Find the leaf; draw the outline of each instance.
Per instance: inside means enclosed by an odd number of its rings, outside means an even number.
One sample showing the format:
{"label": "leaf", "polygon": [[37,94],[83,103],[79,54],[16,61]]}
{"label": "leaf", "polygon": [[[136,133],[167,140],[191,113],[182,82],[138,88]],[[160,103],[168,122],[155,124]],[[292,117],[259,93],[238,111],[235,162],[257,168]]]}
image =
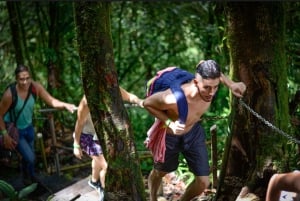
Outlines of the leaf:
{"label": "leaf", "polygon": [[37,183],[34,183],[26,187],[19,191],[18,196],[19,200],[21,198],[23,198],[27,196],[37,188]]}

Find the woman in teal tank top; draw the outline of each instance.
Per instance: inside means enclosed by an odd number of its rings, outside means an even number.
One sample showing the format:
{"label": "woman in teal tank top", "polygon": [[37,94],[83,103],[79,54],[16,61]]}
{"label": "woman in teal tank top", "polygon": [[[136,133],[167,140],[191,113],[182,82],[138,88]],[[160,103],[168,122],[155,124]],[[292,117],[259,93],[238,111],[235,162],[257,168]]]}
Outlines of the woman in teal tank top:
{"label": "woman in teal tank top", "polygon": [[[29,182],[33,182],[37,180],[34,168],[35,164],[34,137],[35,139],[34,128],[32,122],[34,103],[35,105],[35,100],[32,93],[32,87],[35,91],[35,95],[40,98],[51,107],[59,109],[66,109],[72,113],[76,109],[76,105],[63,102],[51,96],[41,84],[37,82],[32,80],[29,71],[28,67],[23,65],[19,65],[15,70],[17,100],[16,104],[11,110],[10,107],[12,104],[13,96],[9,87],[2,96],[0,103],[0,134],[3,135],[4,143],[5,148],[11,150],[15,149],[21,154],[22,158],[22,167],[23,179],[26,179],[26,184]],[[16,125],[19,131],[19,142],[14,141],[7,133],[5,126],[5,122],[12,122],[14,117],[10,116],[9,110],[13,111],[16,114],[20,113],[19,117],[17,118]],[[27,96],[30,91],[27,102],[26,100]]]}

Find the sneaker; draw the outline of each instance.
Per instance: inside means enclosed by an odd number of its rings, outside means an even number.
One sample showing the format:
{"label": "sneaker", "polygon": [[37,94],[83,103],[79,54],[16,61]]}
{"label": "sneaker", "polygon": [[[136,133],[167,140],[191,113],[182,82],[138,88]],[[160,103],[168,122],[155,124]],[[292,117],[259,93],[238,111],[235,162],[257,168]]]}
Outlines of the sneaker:
{"label": "sneaker", "polygon": [[103,201],[104,199],[104,190],[101,186],[100,182],[99,181],[95,182],[92,182],[90,179],[88,182],[89,186],[96,190],[98,192],[99,196],[99,201]]}
{"label": "sneaker", "polygon": [[90,179],[88,182],[89,186],[96,190],[100,187],[98,186],[100,186],[98,181],[96,182],[94,182]]}
{"label": "sneaker", "polygon": [[99,195],[99,201],[104,201],[104,190],[100,185],[99,188],[98,187],[97,191]]}

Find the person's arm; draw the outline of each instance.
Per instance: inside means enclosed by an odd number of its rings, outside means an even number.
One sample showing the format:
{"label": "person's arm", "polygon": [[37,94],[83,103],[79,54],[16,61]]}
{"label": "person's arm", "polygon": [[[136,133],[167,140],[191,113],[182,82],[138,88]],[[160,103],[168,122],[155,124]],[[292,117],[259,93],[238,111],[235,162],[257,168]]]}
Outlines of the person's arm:
{"label": "person's arm", "polygon": [[119,87],[120,89],[121,94],[123,101],[127,101],[127,102],[139,105],[141,107],[143,107],[143,100],[139,98],[134,94],[131,93],[127,91],[121,87]]}
{"label": "person's arm", "polygon": [[220,81],[231,90],[232,93],[236,96],[240,98],[244,96],[243,95],[247,88],[245,84],[242,82],[235,82],[231,80],[222,73],[221,74]]}
{"label": "person's arm", "polygon": [[74,154],[77,158],[81,159],[82,155],[82,151],[80,147],[80,138],[84,124],[87,118],[89,111],[89,109],[87,103],[86,97],[85,96],[81,99],[77,112],[77,119],[75,125],[75,129],[73,135],[74,140],[73,145],[73,150]]}
{"label": "person's arm", "polygon": [[50,106],[54,108],[61,109],[65,109],[72,113],[73,113],[76,108],[77,107],[73,104],[70,104],[59,100],[50,95],[47,91],[40,83],[32,81],[34,82],[31,83],[33,83],[37,91],[37,95],[43,100]]}
{"label": "person's arm", "polygon": [[286,191],[299,193],[300,191],[300,172],[298,171],[294,171],[296,172],[278,174],[274,174],[271,178],[269,182],[266,197],[266,201],[279,201],[281,191]]}
{"label": "person's arm", "polygon": [[12,103],[12,96],[11,92],[8,88],[4,93],[1,99],[0,104],[0,135],[4,136],[3,137],[3,143],[5,148],[8,149],[12,150],[16,147],[17,143],[8,135],[5,125],[4,120],[4,116],[7,111]]}
{"label": "person's arm", "polygon": [[[146,110],[152,115],[156,118],[160,119],[161,121],[166,122],[168,119],[168,117],[165,111],[168,109],[168,105],[172,104],[176,104],[176,102],[175,97],[172,97],[171,94],[169,95],[164,92],[158,92],[148,97],[143,101],[143,105]],[[172,100],[173,98],[173,102]]]}
{"label": "person's arm", "polygon": [[184,131],[185,125],[174,119],[171,119],[166,112],[168,110],[172,110],[175,106],[173,105],[177,105],[176,99],[175,98],[170,89],[163,92],[158,92],[146,98],[143,102],[144,108],[151,114],[158,119],[166,123],[164,124],[172,130],[173,134],[180,134]]}

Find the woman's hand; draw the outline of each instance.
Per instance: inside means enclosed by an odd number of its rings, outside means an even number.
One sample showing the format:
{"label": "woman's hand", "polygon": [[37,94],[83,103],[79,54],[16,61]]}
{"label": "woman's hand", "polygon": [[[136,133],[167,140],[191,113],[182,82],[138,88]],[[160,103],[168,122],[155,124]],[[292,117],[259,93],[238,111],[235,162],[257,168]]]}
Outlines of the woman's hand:
{"label": "woman's hand", "polygon": [[17,142],[7,134],[3,135],[3,144],[5,148],[11,150],[15,149],[15,148],[17,144]]}
{"label": "woman's hand", "polygon": [[79,159],[82,159],[82,154],[83,156],[82,150],[80,146],[81,145],[79,145],[74,142],[73,147],[73,152],[75,156]]}
{"label": "woman's hand", "polygon": [[64,108],[70,112],[73,113],[77,108],[74,104],[64,103]]}

